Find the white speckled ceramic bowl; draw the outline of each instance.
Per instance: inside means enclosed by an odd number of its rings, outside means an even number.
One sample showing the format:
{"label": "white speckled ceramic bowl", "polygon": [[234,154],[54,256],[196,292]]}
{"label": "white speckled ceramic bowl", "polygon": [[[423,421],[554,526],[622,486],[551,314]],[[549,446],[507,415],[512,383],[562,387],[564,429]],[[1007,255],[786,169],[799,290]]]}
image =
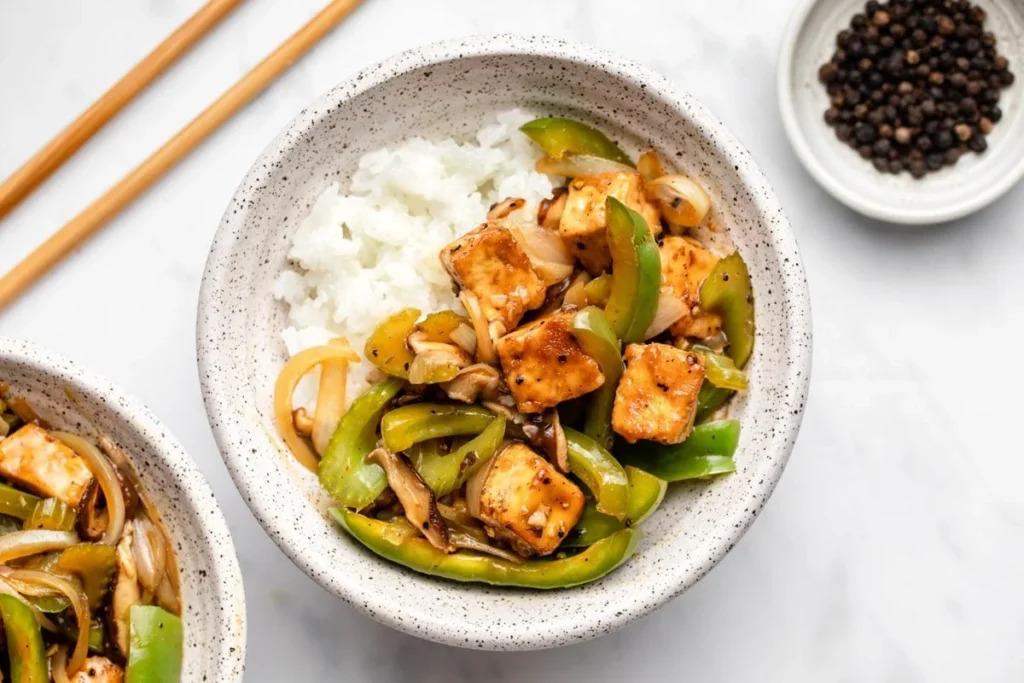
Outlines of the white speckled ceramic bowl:
{"label": "white speckled ceramic bowl", "polygon": [[[551,647],[599,636],[653,610],[695,583],[723,557],[754,520],[780,477],[798,431],[807,390],[811,355],[811,329],[807,287],[797,247],[779,202],[749,154],[709,111],[653,72],[605,52],[552,39],[502,36],[459,40],[408,51],[357,74],[303,110],[258,159],[231,201],[213,244],[201,291],[197,339],[201,380],[210,421],[231,474],[257,518],[280,547],[315,580],[374,619],[408,633],[457,646],[506,650]],[[726,228],[748,262],[755,286],[758,339],[750,366],[751,392],[735,410],[744,423],[736,474],[707,483],[673,486],[663,506],[644,526],[646,537],[638,555],[605,579],[583,587],[545,593],[445,582],[414,573],[371,555],[326,519],[327,502],[313,477],[298,466],[277,437],[272,415],[273,382],[286,357],[280,335],[286,312],[271,296],[272,280],[285,265],[292,232],[316,196],[330,183],[348,178],[361,154],[412,136],[464,138],[475,133],[487,115],[516,106],[541,114],[566,114],[595,123],[634,152],[651,143],[678,167],[702,181],[714,199],[714,222]]]}
{"label": "white speckled ceramic bowl", "polygon": [[[205,479],[175,439],[149,410],[102,378],[61,357],[32,344],[0,337],[0,380],[9,384],[13,395],[24,397],[50,423],[65,430],[86,435],[107,434],[126,451],[167,527],[175,547],[180,570],[185,642],[181,683],[241,682],[245,655],[245,607],[242,580],[232,541],[222,514]],[[66,394],[68,388],[74,393],[74,404]]]}

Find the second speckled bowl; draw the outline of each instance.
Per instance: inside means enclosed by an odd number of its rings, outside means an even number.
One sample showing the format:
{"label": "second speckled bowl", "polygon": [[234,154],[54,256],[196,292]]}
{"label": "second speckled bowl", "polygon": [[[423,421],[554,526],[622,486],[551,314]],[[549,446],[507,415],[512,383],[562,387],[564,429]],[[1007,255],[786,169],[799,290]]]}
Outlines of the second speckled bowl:
{"label": "second speckled bowl", "polygon": [[[381,622],[408,633],[457,646],[508,650],[552,647],[599,636],[653,610],[691,586],[723,557],[754,520],[780,477],[798,432],[809,380],[811,332],[807,287],[797,247],[782,209],[757,166],[731,133],[698,102],[645,68],[597,50],[551,39],[499,36],[446,42],[406,52],[356,75],[306,108],[257,160],[229,205],[212,247],[201,292],[197,338],[201,381],[211,425],[234,480],[262,526],[300,568],[348,603]],[[327,499],[276,436],[272,408],[273,384],[286,356],[279,334],[285,323],[285,310],[271,297],[271,284],[286,262],[292,231],[324,188],[340,178],[343,186],[361,154],[416,135],[434,139],[472,136],[488,116],[516,106],[541,114],[565,114],[595,123],[633,152],[652,144],[679,169],[700,180],[712,195],[715,223],[728,231],[749,265],[755,290],[758,337],[749,367],[751,390],[734,411],[744,425],[735,474],[707,483],[673,486],[663,505],[643,526],[647,536],[637,556],[603,580],[583,587],[544,593],[447,582],[412,573],[366,552],[326,519]]]}
{"label": "second speckled bowl", "polygon": [[[103,379],[71,361],[29,343],[0,337],[0,380],[10,385],[12,395],[26,399],[41,416],[58,428],[88,436],[107,435],[127,453],[171,537],[179,567],[185,645],[180,683],[241,683],[245,657],[245,602],[240,570],[226,523],[206,480],[176,440],[149,410]],[[71,391],[75,401],[69,399],[66,391]]]}

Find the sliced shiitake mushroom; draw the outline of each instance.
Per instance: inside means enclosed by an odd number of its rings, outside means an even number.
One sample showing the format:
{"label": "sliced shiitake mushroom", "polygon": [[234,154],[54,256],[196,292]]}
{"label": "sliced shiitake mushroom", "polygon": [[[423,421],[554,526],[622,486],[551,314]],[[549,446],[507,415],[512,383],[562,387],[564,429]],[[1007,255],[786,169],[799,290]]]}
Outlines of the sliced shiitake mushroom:
{"label": "sliced shiitake mushroom", "polygon": [[454,548],[450,542],[447,527],[438,510],[434,494],[413,467],[411,463],[404,454],[394,454],[385,448],[379,447],[366,456],[366,460],[380,465],[385,472],[389,485],[403,506],[406,518],[416,529],[420,530],[429,542],[436,548],[448,553],[453,552]]}

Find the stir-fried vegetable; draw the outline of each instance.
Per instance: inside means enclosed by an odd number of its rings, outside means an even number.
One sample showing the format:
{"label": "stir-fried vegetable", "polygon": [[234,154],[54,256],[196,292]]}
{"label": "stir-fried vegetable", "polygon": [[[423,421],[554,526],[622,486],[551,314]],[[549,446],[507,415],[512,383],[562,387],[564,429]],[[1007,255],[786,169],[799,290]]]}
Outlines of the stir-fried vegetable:
{"label": "stir-fried vegetable", "polygon": [[711,384],[722,389],[737,391],[745,391],[749,387],[745,373],[737,367],[730,357],[716,353],[705,347],[697,345],[690,349],[701,357],[704,363],[706,380]]}
{"label": "stir-fried vegetable", "polygon": [[23,520],[28,519],[32,514],[36,507],[42,500],[41,498],[4,484],[0,484],[0,514],[6,515]]}
{"label": "stir-fried vegetable", "polygon": [[56,562],[57,569],[75,575],[80,579],[91,608],[97,610],[100,606],[113,578],[116,564],[115,549],[109,545],[97,544],[78,544],[63,551]]}
{"label": "stir-fried vegetable", "polygon": [[661,281],[660,258],[657,246],[643,217],[612,196],[607,199],[608,233],[608,243],[612,254],[613,268],[611,289],[605,311],[619,338],[626,343],[643,341],[644,334],[654,318],[657,308]]}
{"label": "stir-fried vegetable", "polygon": [[422,447],[409,454],[414,467],[433,492],[440,498],[458,489],[492,457],[500,446],[505,435],[506,419],[502,416],[492,417],[490,423],[474,438],[449,454],[442,452],[437,439],[420,443]]}
{"label": "stir-fried vegetable", "polygon": [[648,442],[620,448],[620,459],[669,482],[703,478],[735,471],[735,464],[732,457],[737,447],[740,433],[740,423],[736,420],[721,420],[696,426],[686,441],[677,445],[668,446]]}
{"label": "stir-fried vegetable", "polygon": [[422,441],[444,437],[480,434],[494,419],[494,414],[486,409],[473,406],[458,406],[428,403],[420,403],[398,408],[385,414],[381,422],[381,430],[383,441],[392,452],[403,451]]}
{"label": "stir-fried vegetable", "polygon": [[6,638],[12,683],[48,683],[49,677],[40,626],[33,611],[24,602],[10,595],[0,595],[0,606]]}
{"label": "stir-fried vegetable", "polygon": [[570,428],[565,429],[570,471],[584,482],[595,498],[598,510],[620,520],[626,517],[629,497],[628,481],[624,469],[611,453],[593,439]]}
{"label": "stir-fried vegetable", "polygon": [[752,288],[746,264],[738,252],[734,253],[719,261],[705,281],[700,292],[701,309],[719,314],[723,322],[723,327],[728,343],[726,352],[738,368],[743,368],[750,356],[753,348],[755,327],[754,318],[754,302]]}
{"label": "stir-fried vegetable", "polygon": [[379,325],[367,341],[364,351],[367,359],[385,373],[395,377],[408,378],[410,365],[415,358],[407,343],[408,336],[412,333],[422,312],[414,308],[407,308],[392,315]]}
{"label": "stir-fried vegetable", "polygon": [[583,350],[596,360],[604,377],[604,383],[593,395],[587,413],[584,429],[584,433],[605,448],[610,448],[613,440],[611,424],[611,415],[616,389],[624,368],[621,351],[621,346],[615,332],[604,313],[596,307],[588,307],[578,312],[573,318],[571,325],[572,331]]}
{"label": "stir-fried vegetable", "polygon": [[38,502],[24,524],[25,530],[40,529],[69,532],[75,528],[76,520],[76,514],[74,510],[61,501],[55,498],[48,498]]}
{"label": "stir-fried vegetable", "polygon": [[383,522],[342,509],[332,509],[331,513],[336,522],[359,542],[382,557],[423,573],[458,581],[480,582],[495,585],[542,589],[566,588],[593,581],[612,571],[632,555],[641,538],[639,529],[625,529],[609,536],[578,554],[559,559],[514,563],[498,558],[471,552],[445,554],[432,546],[404,521]]}
{"label": "stir-fried vegetable", "polygon": [[698,396],[698,405],[695,417],[695,421],[699,424],[705,421],[705,419],[724,405],[733,394],[733,390],[717,387],[705,381],[700,390]]}
{"label": "stir-fried vegetable", "polygon": [[581,518],[571,535],[564,544],[568,547],[581,547],[588,546],[622,529],[640,524],[652,514],[660,504],[664,497],[668,487],[668,482],[635,467],[626,465],[625,470],[629,486],[629,499],[625,518],[620,520],[599,511],[594,501],[588,501]]}
{"label": "stir-fried vegetable", "polygon": [[342,419],[319,465],[318,475],[321,485],[339,504],[356,509],[361,509],[371,504],[387,487],[387,480],[382,469],[377,465],[365,462],[365,458],[373,449],[377,440],[377,431],[381,416],[387,405],[403,387],[404,383],[400,378],[391,377],[377,384],[355,400]]}
{"label": "stir-fried vegetable", "polygon": [[551,158],[561,158],[567,153],[600,157],[633,167],[633,161],[619,147],[600,131],[580,122],[564,118],[551,117],[535,119],[521,126],[520,130],[540,146]]}
{"label": "stir-fried vegetable", "polygon": [[183,642],[183,631],[181,621],[178,617],[156,606],[135,605],[130,609],[130,646],[125,679],[125,683],[177,683],[180,678]]}

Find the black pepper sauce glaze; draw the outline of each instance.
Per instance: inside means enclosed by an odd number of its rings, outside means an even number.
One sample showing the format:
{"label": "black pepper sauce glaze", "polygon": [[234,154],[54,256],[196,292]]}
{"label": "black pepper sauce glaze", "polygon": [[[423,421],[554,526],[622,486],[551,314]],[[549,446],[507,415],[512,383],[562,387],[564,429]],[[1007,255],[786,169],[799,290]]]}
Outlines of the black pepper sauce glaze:
{"label": "black pepper sauce glaze", "polygon": [[1000,90],[1014,83],[1006,56],[998,54],[995,35],[984,30],[985,11],[965,0],[893,0],[887,3],[869,2],[851,19],[850,27],[839,32],[831,61],[819,67],[818,75],[831,100],[824,117],[839,138],[882,172],[897,173],[907,170],[916,178],[956,163],[966,151],[983,152],[987,147],[986,137],[1003,115],[998,105]]}

